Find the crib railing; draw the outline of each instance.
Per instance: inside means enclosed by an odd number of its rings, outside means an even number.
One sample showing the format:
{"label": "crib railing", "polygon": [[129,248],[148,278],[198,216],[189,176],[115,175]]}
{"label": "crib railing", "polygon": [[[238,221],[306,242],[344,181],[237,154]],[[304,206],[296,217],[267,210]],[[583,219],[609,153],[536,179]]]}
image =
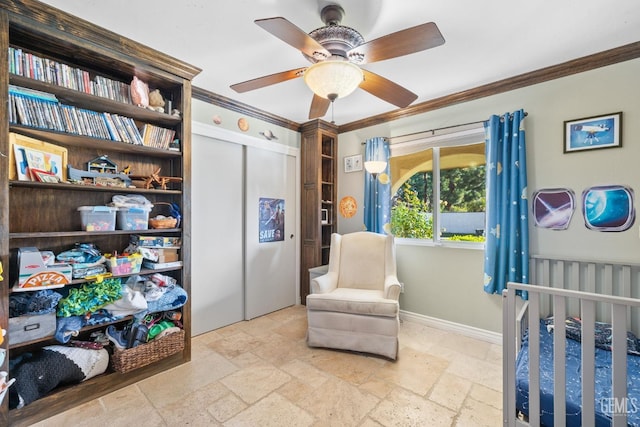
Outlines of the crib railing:
{"label": "crib railing", "polygon": [[[530,259],[530,283],[537,285],[559,289],[566,289],[598,294],[640,299],[640,263],[631,263],[627,262],[544,257],[539,255],[532,255]],[[627,328],[640,337],[640,310],[632,309],[627,312]],[[606,322],[611,316],[610,306],[602,303],[596,303],[596,320]],[[577,301],[569,298],[566,302],[566,310],[569,315],[576,315],[580,308]],[[545,316],[551,313],[551,298],[543,296],[541,302],[541,314]]]}
{"label": "crib railing", "polygon": [[[627,395],[627,381],[626,362],[627,346],[626,337],[628,312],[631,307],[640,307],[640,299],[631,298],[571,290],[528,285],[510,282],[503,294],[503,350],[504,354],[503,367],[503,409],[505,426],[527,425],[516,420],[515,386],[516,382],[516,356],[520,345],[516,327],[517,322],[516,313],[516,290],[527,290],[529,297],[526,317],[529,329],[529,425],[537,427],[540,423],[540,376],[539,319],[543,317],[542,304],[544,299],[549,299],[554,320],[554,366],[554,424],[559,426],[564,425],[566,416],[565,338],[566,334],[564,319],[567,315],[568,302],[578,305],[582,324],[582,358],[581,362],[582,382],[582,426],[593,426],[595,418],[595,363],[594,358],[595,338],[596,305],[600,304],[607,305],[612,327],[612,393],[613,402],[625,402]],[[613,427],[627,426],[627,414],[621,411],[613,419]]]}

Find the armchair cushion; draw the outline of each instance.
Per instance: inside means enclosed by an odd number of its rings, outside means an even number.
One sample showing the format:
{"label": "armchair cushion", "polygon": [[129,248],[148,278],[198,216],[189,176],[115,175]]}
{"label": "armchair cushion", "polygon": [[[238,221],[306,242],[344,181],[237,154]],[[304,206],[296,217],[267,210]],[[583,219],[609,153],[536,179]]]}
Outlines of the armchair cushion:
{"label": "armchair cushion", "polygon": [[355,314],[394,317],[398,315],[399,306],[396,300],[384,298],[383,291],[345,288],[338,288],[333,291],[328,293],[310,295],[307,299],[307,310],[321,310]]}

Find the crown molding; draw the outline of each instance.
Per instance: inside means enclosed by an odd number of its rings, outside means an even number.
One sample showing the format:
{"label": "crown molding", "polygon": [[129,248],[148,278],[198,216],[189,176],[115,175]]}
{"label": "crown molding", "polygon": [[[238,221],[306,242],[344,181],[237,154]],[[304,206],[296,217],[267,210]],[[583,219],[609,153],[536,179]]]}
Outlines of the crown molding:
{"label": "crown molding", "polygon": [[192,98],[205,102],[261,120],[285,128],[296,131],[300,131],[301,124],[264,111],[251,106],[214,93],[198,87],[193,87],[192,92]]}
{"label": "crown molding", "polygon": [[408,107],[345,124],[338,127],[338,133],[344,133],[427,112],[521,88],[614,64],[634,59],[640,57],[640,42],[635,42],[623,46],[537,70],[501,80],[474,88],[427,101]]}

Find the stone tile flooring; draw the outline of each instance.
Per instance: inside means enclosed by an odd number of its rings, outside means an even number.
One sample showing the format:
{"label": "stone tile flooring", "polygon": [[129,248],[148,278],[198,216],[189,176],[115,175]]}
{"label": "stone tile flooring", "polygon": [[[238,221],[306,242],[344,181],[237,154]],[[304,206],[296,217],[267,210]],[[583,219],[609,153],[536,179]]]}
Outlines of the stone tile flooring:
{"label": "stone tile flooring", "polygon": [[36,424],[40,427],[49,426],[267,426],[431,426],[502,426],[501,346],[406,321],[401,324],[399,359],[395,362],[367,355],[306,347],[306,315],[305,306],[293,306],[250,321],[241,322],[195,337],[192,341],[192,361],[161,374],[154,376]]}

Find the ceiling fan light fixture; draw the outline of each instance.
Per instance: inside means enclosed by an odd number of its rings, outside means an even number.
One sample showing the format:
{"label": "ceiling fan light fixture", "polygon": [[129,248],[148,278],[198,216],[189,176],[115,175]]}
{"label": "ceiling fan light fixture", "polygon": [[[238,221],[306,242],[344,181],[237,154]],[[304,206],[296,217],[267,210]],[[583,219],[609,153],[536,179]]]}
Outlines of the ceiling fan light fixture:
{"label": "ceiling fan light fixture", "polygon": [[323,98],[333,100],[346,97],[359,87],[363,80],[364,75],[361,69],[356,65],[347,61],[341,60],[327,60],[313,64],[304,72],[304,80],[308,87],[317,95]]}

